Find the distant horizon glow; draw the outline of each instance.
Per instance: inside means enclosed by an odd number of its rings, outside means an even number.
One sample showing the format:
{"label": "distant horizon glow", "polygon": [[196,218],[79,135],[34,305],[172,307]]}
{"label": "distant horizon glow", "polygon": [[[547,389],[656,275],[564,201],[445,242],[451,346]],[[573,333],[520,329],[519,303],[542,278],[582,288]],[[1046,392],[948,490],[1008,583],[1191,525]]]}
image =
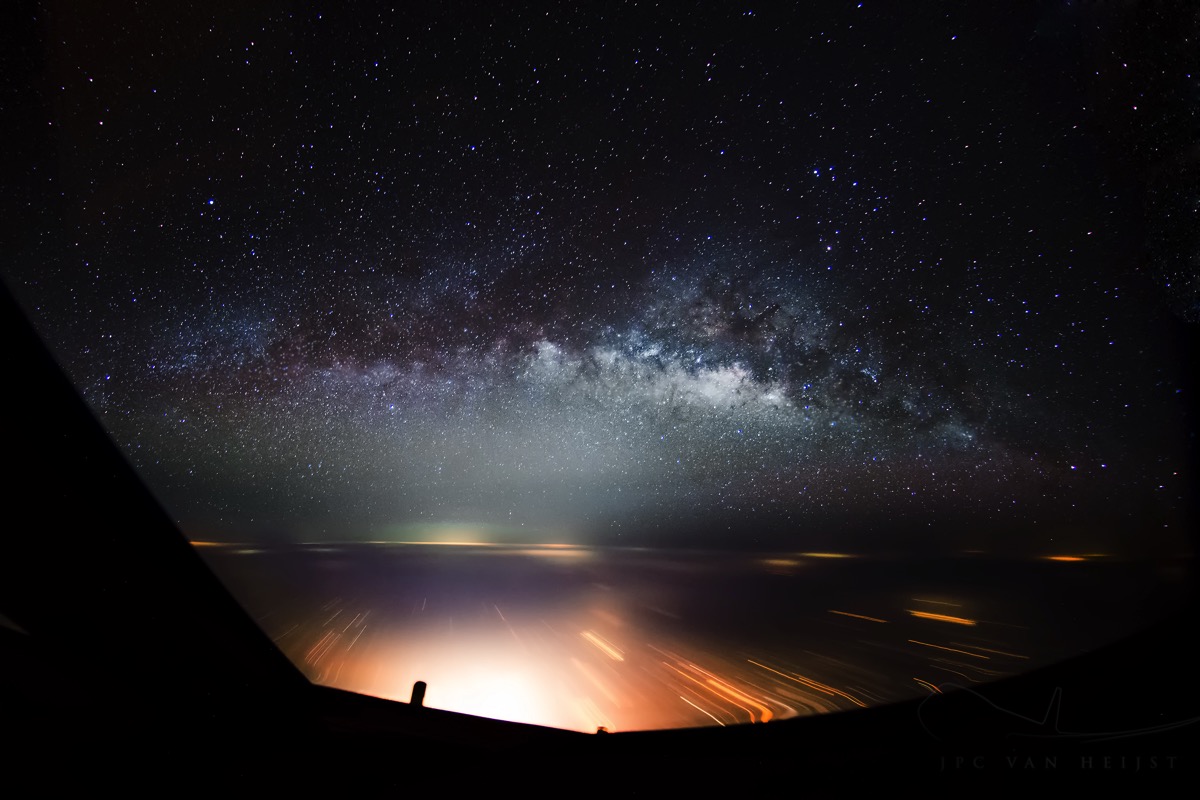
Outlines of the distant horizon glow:
{"label": "distant horizon glow", "polygon": [[[16,146],[19,208],[3,219],[15,247],[4,276],[91,408],[175,520],[198,539],[520,541],[762,551],[1172,554],[1187,548],[1189,366],[1185,338],[1197,321],[1186,224],[1197,190],[1157,162],[1190,130],[1189,82],[1148,53],[1113,70],[1104,53],[1136,49],[1122,12],[1072,8],[1036,19],[975,5],[929,19],[908,10],[824,4],[744,14],[723,7],[694,11],[635,4],[621,13],[488,7],[467,19],[436,3],[413,15],[371,4],[313,14],[264,8],[250,13],[253,53],[216,6],[169,25],[150,15],[44,15],[47,74],[24,90],[33,127]],[[1125,102],[1148,81],[1161,88],[1162,104]]]}

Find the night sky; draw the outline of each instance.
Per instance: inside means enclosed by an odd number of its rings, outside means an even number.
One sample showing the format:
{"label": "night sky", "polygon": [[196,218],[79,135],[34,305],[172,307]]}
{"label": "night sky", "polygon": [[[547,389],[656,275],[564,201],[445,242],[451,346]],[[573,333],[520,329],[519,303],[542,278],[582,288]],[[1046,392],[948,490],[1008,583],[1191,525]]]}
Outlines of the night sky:
{"label": "night sky", "polygon": [[1147,553],[1177,551],[1188,522],[1191,342],[1200,316],[1197,11],[1186,4],[968,4],[798,3],[791,12],[749,4],[410,4],[127,4],[55,2],[23,5],[7,60],[3,277],[118,444],[190,537],[216,540],[463,539],[730,548],[965,549]]}

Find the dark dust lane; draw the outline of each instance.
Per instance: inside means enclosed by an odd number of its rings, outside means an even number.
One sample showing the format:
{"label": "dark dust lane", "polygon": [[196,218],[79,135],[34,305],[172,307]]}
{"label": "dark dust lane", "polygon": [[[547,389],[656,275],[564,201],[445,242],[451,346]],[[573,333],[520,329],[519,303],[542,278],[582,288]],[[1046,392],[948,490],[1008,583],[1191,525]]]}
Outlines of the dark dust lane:
{"label": "dark dust lane", "polygon": [[371,695],[406,701],[416,680],[428,682],[426,705],[477,715],[586,731],[746,724],[881,704],[1000,678],[1084,652],[1137,628],[1170,604],[1184,576],[1161,565],[1118,563],[993,562],[977,559],[913,562],[856,558],[824,553],[761,556],[598,549],[567,546],[399,545],[312,546],[270,549],[224,545],[200,548],[205,557],[277,645],[315,682]]}

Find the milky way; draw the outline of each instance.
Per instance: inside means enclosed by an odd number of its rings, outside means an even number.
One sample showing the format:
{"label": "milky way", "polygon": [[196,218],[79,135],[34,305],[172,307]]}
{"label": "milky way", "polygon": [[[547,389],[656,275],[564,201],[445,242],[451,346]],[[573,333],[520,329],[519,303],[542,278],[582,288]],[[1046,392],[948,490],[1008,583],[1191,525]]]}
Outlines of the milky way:
{"label": "milky way", "polygon": [[[423,525],[471,525],[498,538],[773,547],[834,539],[888,546],[888,529],[911,528],[967,548],[1009,537],[1035,549],[1060,541],[1105,543],[1177,525],[1185,491],[1183,366],[1178,350],[1180,260],[1147,240],[1136,216],[1144,197],[1123,147],[1182,125],[1182,107],[1140,99],[1161,125],[1144,129],[1127,101],[1135,75],[1163,71],[1112,10],[904,16],[851,3],[801,15],[729,7],[691,14],[631,5],[607,13],[492,7],[465,17],[448,7],[408,12],[264,9],[233,18],[198,10],[170,19],[123,11],[99,20],[38,11],[28,22],[51,54],[32,74],[18,185],[27,201],[4,228],[16,254],[5,276],[114,438],[189,533],[206,537],[404,538]],[[1178,85],[1197,86],[1181,66]]]}

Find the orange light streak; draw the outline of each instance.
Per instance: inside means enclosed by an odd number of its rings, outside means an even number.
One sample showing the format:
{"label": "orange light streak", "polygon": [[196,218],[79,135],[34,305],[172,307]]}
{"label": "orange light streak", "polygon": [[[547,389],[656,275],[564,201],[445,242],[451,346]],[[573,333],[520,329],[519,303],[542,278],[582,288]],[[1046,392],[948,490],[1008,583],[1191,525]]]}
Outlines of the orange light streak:
{"label": "orange light streak", "polygon": [[978,623],[974,620],[948,615],[912,610],[907,611],[914,617],[963,625],[973,626]]}
{"label": "orange light streak", "polygon": [[724,727],[725,723],[712,714],[681,695],[679,698],[689,705],[705,714],[720,726]]}
{"label": "orange light streak", "polygon": [[929,647],[957,653],[984,660],[990,660],[988,656],[957,649],[915,640],[908,639],[909,642]]}
{"label": "orange light streak", "polygon": [[866,709],[866,703],[851,695],[835,688],[805,677],[797,673],[789,674],[777,670],[747,658],[748,662],[800,684],[828,695],[842,697]]}
{"label": "orange light streak", "polygon": [[835,614],[878,623],[887,623],[887,620],[842,611],[834,610],[828,610],[829,613]]}
{"label": "orange light streak", "polygon": [[956,642],[951,642],[951,644],[963,647],[970,647],[976,650],[997,655],[1026,660],[1030,657],[987,648],[979,646]]}
{"label": "orange light streak", "polygon": [[663,664],[677,673],[696,684],[710,693],[742,710],[747,713],[751,723],[755,722],[753,713],[748,709],[731,700],[704,683],[667,662],[664,661]]}
{"label": "orange light streak", "polygon": [[580,635],[587,641],[613,660],[618,661],[624,661],[623,654],[619,649],[612,645],[596,634],[590,631],[583,631]]}
{"label": "orange light streak", "polygon": [[[717,679],[709,678],[708,683],[716,687],[720,691],[743,701],[759,709],[760,715],[760,721],[764,723],[768,722],[774,717],[773,713],[770,709],[753,698],[741,692],[726,682]],[[754,721],[752,713],[751,720]]]}

